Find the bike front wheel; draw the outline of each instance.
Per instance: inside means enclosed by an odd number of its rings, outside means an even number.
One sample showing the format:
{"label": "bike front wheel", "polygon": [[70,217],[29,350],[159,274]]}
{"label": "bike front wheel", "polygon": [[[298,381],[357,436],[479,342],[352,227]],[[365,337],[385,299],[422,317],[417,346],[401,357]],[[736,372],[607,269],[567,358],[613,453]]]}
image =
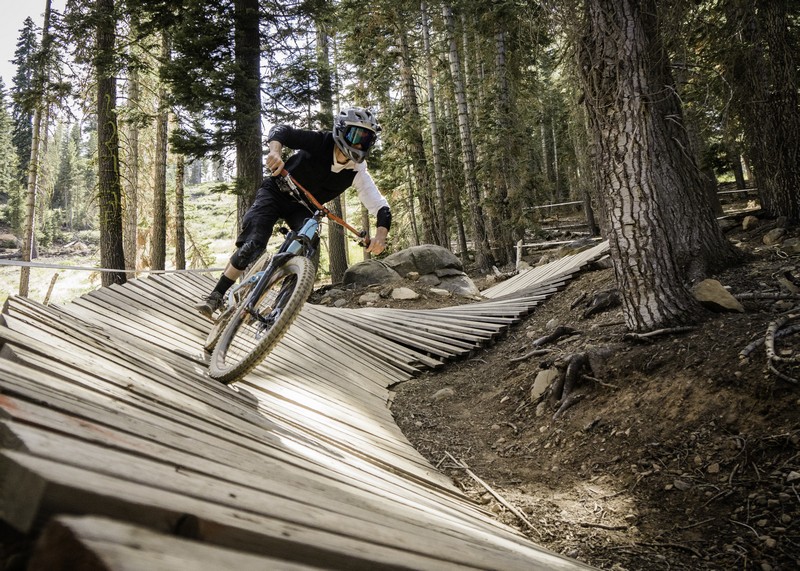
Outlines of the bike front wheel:
{"label": "bike front wheel", "polygon": [[[301,308],[313,289],[315,274],[314,265],[306,257],[296,256],[290,259],[269,277],[268,285],[258,300],[243,300],[232,314],[213,351],[209,366],[209,374],[213,378],[227,384],[239,380],[261,362],[280,340],[299,313]],[[246,308],[252,301],[252,312]]]}
{"label": "bike front wheel", "polygon": [[249,295],[255,282],[248,283],[251,277],[258,272],[263,271],[269,263],[272,257],[271,252],[265,251],[257,260],[247,268],[241,279],[241,284],[246,284],[236,290],[233,295],[234,301],[233,305],[228,305],[218,317],[207,336],[204,346],[205,353],[211,353],[216,346],[222,334],[229,322],[236,309]]}

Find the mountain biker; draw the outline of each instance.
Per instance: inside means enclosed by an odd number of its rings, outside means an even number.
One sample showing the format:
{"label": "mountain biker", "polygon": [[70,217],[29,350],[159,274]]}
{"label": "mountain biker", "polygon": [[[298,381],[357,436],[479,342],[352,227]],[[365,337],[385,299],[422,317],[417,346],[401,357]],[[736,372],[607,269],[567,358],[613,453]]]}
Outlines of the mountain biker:
{"label": "mountain biker", "polygon": [[[256,260],[265,249],[277,221],[282,218],[292,230],[298,230],[309,216],[309,209],[282,190],[278,174],[284,168],[322,204],[340,195],[351,186],[357,189],[359,198],[370,213],[376,216],[376,231],[365,251],[378,255],[384,250],[391,222],[391,212],[388,202],[380,193],[369,173],[365,161],[381,130],[376,118],[370,111],[359,107],[350,107],[339,112],[335,118],[333,131],[316,131],[299,129],[286,125],[275,125],[268,133],[266,167],[273,174],[262,181],[254,201],[243,218],[241,232],[236,240],[237,249],[230,259],[214,290],[193,308],[209,318],[221,306],[224,295],[251,262]],[[285,146],[296,151],[284,163],[281,153]]]}

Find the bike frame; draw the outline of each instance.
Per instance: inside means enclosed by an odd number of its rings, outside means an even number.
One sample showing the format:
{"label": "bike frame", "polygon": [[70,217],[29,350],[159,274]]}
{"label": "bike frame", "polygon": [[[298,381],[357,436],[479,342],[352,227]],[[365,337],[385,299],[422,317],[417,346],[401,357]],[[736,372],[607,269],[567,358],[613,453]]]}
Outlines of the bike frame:
{"label": "bike frame", "polygon": [[231,289],[226,295],[228,307],[232,307],[235,303],[235,294],[245,286],[256,283],[249,295],[242,310],[256,317],[253,307],[255,301],[259,299],[269,283],[269,277],[289,259],[297,255],[302,255],[311,259],[316,251],[315,243],[319,233],[322,219],[326,217],[343,226],[364,242],[369,243],[365,231],[358,231],[346,222],[332,213],[322,205],[285,170],[279,175],[285,177],[295,199],[304,204],[301,191],[317,210],[307,219],[299,231],[289,233],[278,251],[265,268]]}

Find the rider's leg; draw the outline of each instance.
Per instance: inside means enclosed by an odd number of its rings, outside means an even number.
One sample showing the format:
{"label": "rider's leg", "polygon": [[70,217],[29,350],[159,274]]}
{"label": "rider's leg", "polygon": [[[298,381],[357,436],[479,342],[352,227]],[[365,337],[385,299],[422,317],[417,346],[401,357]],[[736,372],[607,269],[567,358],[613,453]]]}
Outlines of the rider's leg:
{"label": "rider's leg", "polygon": [[274,181],[266,178],[258,190],[255,200],[244,216],[242,223],[242,230],[236,241],[237,249],[231,257],[212,292],[199,303],[193,306],[202,314],[210,318],[216,310],[220,308],[225,294],[245,270],[250,262],[255,260],[264,250],[277,220],[282,217],[285,197],[276,187]]}

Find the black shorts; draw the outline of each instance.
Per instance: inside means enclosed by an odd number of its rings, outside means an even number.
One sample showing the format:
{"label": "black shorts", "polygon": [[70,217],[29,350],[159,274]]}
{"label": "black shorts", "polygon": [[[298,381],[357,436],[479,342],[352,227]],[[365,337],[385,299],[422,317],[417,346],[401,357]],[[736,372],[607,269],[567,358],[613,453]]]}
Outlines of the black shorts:
{"label": "black shorts", "polygon": [[282,219],[293,230],[300,230],[305,220],[312,216],[312,212],[304,205],[299,203],[289,195],[279,189],[277,184],[273,177],[265,178],[258,190],[254,201],[245,214],[242,221],[242,229],[236,240],[236,246],[240,247],[249,240],[266,246],[276,223]]}

